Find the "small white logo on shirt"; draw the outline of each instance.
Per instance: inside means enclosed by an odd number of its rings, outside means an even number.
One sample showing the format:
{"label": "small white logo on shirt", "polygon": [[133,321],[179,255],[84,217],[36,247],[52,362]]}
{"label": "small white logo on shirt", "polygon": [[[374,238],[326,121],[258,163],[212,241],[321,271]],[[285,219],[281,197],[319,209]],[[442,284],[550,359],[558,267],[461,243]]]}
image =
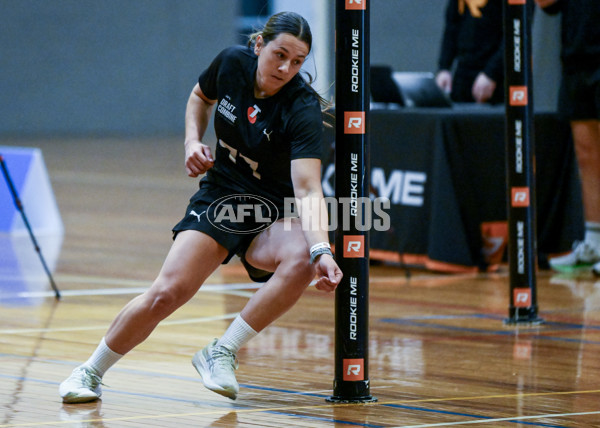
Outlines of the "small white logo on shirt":
{"label": "small white logo on shirt", "polygon": [[197,213],[193,210],[188,214],[196,217],[197,217],[197,221],[200,222],[200,216],[206,212],[207,211],[203,211],[203,212],[199,214]]}
{"label": "small white logo on shirt", "polygon": [[268,133],[267,132],[266,127],[264,130],[263,128],[263,133],[267,138],[267,139],[270,143],[270,135],[271,135],[273,131],[272,131]]}
{"label": "small white logo on shirt", "polygon": [[217,111],[230,122],[233,124],[237,121],[237,117],[234,113],[236,106],[235,106],[224,98],[220,101]]}

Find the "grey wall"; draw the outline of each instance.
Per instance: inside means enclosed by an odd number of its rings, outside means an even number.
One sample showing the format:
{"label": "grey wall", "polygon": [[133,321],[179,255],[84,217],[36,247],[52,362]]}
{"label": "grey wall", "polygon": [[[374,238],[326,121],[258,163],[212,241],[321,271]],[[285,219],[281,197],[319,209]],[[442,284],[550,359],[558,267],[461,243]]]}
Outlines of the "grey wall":
{"label": "grey wall", "polygon": [[371,37],[371,64],[389,64],[397,71],[435,71],[444,22],[444,10],[447,0],[373,0],[371,4],[370,15]]}
{"label": "grey wall", "polygon": [[[219,50],[237,41],[236,26],[240,0],[12,0],[0,0],[0,137],[87,135],[137,135],[182,134],[185,103],[197,76]],[[371,0],[371,63],[390,64],[395,70],[418,71],[435,71],[442,32],[446,0]],[[554,109],[558,78],[558,25],[556,19],[538,13],[534,27],[534,68],[536,109]]]}
{"label": "grey wall", "polygon": [[234,25],[238,5],[237,0],[202,1],[192,0],[0,0],[0,134],[14,136],[98,134],[153,134],[181,132],[185,102],[200,72],[220,49],[233,43],[236,37]]}

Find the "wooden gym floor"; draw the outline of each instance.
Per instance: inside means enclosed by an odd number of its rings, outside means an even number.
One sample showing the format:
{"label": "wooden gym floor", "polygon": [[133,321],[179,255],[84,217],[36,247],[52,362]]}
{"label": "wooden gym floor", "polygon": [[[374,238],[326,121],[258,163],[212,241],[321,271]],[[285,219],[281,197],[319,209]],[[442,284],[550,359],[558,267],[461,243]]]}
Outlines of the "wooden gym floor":
{"label": "wooden gym floor", "polygon": [[[507,427],[600,427],[600,282],[590,276],[566,277],[540,271],[538,278],[538,302],[544,325],[511,327],[502,324],[508,309],[508,279],[505,267],[496,274],[443,275],[414,269],[408,272],[395,266],[372,266],[370,282],[370,390],[379,402],[366,404],[332,404],[324,401],[332,392],[334,353],[334,296],[310,288],[294,308],[247,345],[239,354],[240,366],[237,374],[242,390],[234,402],[204,389],[190,362],[192,354],[222,332],[255,290],[237,261],[220,268],[190,302],[162,323],[148,340],[125,357],[105,375],[102,401],[68,406],[58,397],[58,384],[92,352],[112,319],[125,303],[151,284],[171,244],[170,228],[183,214],[188,199],[196,188],[196,180],[187,178],[183,169],[183,143],[175,138],[121,141],[116,139],[5,141],[0,145],[41,147],[66,230],[62,238],[38,237],[42,247],[59,249],[48,256],[62,299],[56,302],[42,271],[31,268],[24,272],[0,265],[0,427],[421,427],[446,426]],[[28,237],[1,237],[0,245],[26,255],[30,266],[39,263]],[[14,283],[14,274],[26,277],[27,290],[12,290],[7,284]]]}

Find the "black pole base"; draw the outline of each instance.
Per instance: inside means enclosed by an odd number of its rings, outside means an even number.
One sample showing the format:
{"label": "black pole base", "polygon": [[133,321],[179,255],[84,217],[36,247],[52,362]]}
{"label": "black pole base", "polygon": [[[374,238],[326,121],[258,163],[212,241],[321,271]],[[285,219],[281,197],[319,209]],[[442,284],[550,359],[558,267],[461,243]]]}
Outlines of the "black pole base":
{"label": "black pole base", "polygon": [[331,396],[326,398],[325,401],[333,403],[358,403],[356,404],[363,403],[376,402],[379,400],[375,397],[370,395],[363,397],[351,397]]}
{"label": "black pole base", "polygon": [[370,395],[370,389],[369,380],[357,381],[342,381],[334,380],[334,386],[333,390],[334,394],[325,400],[329,402],[342,403],[359,403],[376,402],[378,399]]}
{"label": "black pole base", "polygon": [[544,323],[544,320],[541,318],[536,318],[508,318],[504,320],[504,324],[507,325],[525,325],[532,326],[539,325]]}
{"label": "black pole base", "polygon": [[509,317],[505,319],[504,324],[511,325],[538,325],[543,324],[544,320],[538,317],[537,304],[529,307],[519,307],[511,306],[509,309]]}

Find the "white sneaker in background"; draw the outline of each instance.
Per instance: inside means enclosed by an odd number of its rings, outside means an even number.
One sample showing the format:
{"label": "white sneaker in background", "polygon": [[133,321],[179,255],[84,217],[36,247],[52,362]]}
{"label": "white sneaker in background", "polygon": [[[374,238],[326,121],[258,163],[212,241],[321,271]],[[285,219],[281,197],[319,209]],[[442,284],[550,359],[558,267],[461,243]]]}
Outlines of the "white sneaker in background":
{"label": "white sneaker in background", "polygon": [[596,276],[600,276],[600,262],[599,262],[595,264],[594,265],[592,268],[592,273]]}
{"label": "white sneaker in background", "polygon": [[553,258],[549,260],[550,267],[556,271],[569,273],[581,271],[590,271],[594,266],[600,262],[600,251],[585,241],[580,241],[575,243],[574,243],[572,252],[564,256]]}

